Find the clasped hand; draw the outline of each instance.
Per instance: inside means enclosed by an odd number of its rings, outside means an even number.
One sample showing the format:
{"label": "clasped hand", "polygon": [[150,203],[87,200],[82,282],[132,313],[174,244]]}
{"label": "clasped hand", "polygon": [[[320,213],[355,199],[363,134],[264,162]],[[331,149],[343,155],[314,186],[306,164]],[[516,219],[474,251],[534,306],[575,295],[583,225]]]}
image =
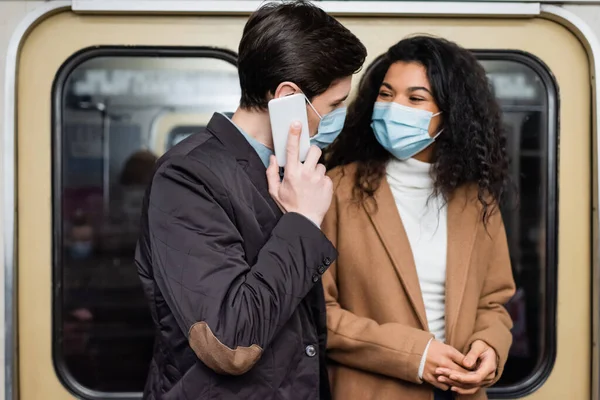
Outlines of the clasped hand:
{"label": "clasped hand", "polygon": [[497,368],[497,356],[494,349],[481,340],[475,340],[466,356],[454,348],[439,341],[433,340],[428,349],[426,362],[423,374],[423,380],[444,391],[450,389],[454,392],[461,394],[473,394],[482,387],[489,385],[495,377]]}

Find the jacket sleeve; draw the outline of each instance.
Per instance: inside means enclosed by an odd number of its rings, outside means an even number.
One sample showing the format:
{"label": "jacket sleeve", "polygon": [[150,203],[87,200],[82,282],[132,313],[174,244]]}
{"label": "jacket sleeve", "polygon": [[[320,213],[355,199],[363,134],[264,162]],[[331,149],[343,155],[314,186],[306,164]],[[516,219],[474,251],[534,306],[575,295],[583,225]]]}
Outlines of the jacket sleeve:
{"label": "jacket sleeve", "polygon": [[160,167],[154,176],[148,204],[148,227],[154,275],[158,287],[183,332],[188,334],[189,344],[201,361],[217,373],[235,375],[243,374],[253,367],[280,327],[287,322],[299,304],[337,255],[333,246],[313,223],[299,214],[289,213],[282,216],[252,265],[248,264],[244,250],[244,239],[240,233],[225,190],[210,169],[200,161],[181,158]]}
{"label": "jacket sleeve", "polygon": [[[397,323],[390,323],[380,324],[370,318],[360,317],[345,309],[338,303],[337,270],[345,267],[338,259],[323,276],[323,280],[327,311],[328,343],[328,356],[333,360],[346,366],[416,383],[422,383],[418,373],[421,359],[426,347],[433,335],[423,330]],[[337,218],[338,209],[336,196],[322,225],[323,231],[336,246],[338,229]]]}
{"label": "jacket sleeve", "polygon": [[498,358],[498,364],[496,376],[491,385],[498,381],[502,374],[512,342],[512,320],[504,306],[515,293],[515,284],[512,272],[505,228],[499,212],[496,217],[500,219],[500,225],[493,239],[493,248],[479,301],[475,324],[474,333],[469,339],[466,348],[462,350],[466,354],[475,340],[482,340],[494,349]]}

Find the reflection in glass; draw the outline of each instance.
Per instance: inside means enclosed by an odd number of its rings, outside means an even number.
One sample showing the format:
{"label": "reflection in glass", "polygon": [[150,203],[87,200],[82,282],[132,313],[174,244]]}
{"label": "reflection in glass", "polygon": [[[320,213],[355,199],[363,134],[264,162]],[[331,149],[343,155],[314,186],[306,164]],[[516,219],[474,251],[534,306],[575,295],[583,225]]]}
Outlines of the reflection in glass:
{"label": "reflection in glass", "polygon": [[147,302],[142,291],[133,258],[138,232],[142,200],[158,157],[174,144],[169,135],[175,126],[188,125],[193,133],[205,125],[214,111],[234,111],[239,102],[240,90],[235,66],[223,60],[208,58],[98,57],[79,64],[69,75],[64,85],[61,134],[62,147],[61,170],[62,233],[62,283],[61,287],[62,319],[58,324],[63,368],[79,383],[89,389],[104,392],[137,392],[143,389],[152,352],[154,330]]}
{"label": "reflection in glass", "polygon": [[169,148],[177,144],[195,132],[197,132],[200,127],[198,126],[177,126],[169,132],[168,137],[168,146]]}
{"label": "reflection in glass", "polygon": [[511,177],[519,196],[519,204],[505,204],[502,211],[507,233],[514,275],[517,286],[516,294],[507,306],[513,320],[513,343],[503,375],[497,386],[515,384],[530,376],[537,368],[545,349],[544,330],[553,328],[544,326],[542,317],[546,310],[545,278],[546,246],[545,241],[548,185],[547,181],[548,149],[548,96],[546,87],[538,74],[527,65],[515,61],[485,60],[483,64],[491,81],[495,94],[501,105],[508,140],[507,149],[509,153]]}

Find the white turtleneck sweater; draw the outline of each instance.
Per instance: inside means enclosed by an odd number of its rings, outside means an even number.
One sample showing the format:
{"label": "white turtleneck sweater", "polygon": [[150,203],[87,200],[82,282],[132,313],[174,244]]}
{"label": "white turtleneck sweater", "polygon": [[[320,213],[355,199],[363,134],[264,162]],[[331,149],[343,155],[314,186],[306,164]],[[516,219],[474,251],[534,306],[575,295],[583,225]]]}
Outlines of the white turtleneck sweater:
{"label": "white turtleneck sweater", "polygon": [[[405,161],[393,159],[387,165],[386,175],[409,241],[413,255],[424,303],[429,329],[438,341],[445,342],[445,291],[446,269],[447,239],[447,209],[441,197],[432,197],[433,181],[430,175],[431,164],[425,163],[412,158]],[[429,342],[422,357],[418,378],[422,378],[427,353],[430,343]]]}

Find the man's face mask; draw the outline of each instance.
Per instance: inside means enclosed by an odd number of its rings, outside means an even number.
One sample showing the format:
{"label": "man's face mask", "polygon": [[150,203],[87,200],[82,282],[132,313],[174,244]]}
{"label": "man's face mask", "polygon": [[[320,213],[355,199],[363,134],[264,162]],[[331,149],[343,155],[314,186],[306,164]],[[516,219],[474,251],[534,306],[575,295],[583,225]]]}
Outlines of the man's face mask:
{"label": "man's face mask", "polygon": [[317,130],[317,134],[310,138],[311,145],[315,145],[321,149],[325,148],[332,143],[341,132],[345,122],[346,114],[346,107],[337,108],[323,116],[319,114],[308,98],[306,98],[309,105],[319,118],[320,122]]}

